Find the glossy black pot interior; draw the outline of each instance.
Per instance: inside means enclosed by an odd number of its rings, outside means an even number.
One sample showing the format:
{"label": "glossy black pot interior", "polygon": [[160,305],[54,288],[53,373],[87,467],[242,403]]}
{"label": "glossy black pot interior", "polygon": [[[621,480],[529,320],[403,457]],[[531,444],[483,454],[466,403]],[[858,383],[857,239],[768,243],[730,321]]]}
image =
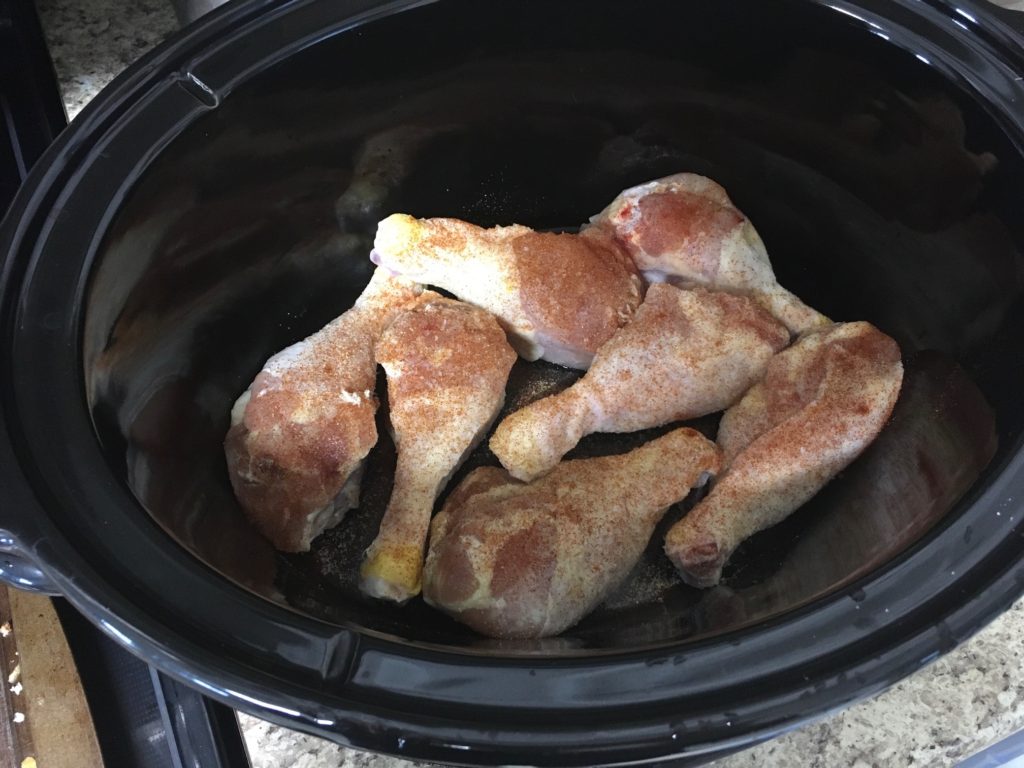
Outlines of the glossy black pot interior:
{"label": "glossy black pot interior", "polygon": [[[231,404],[271,353],[309,334],[348,307],[369,277],[368,253],[377,221],[392,212],[458,217],[486,225],[520,222],[536,228],[576,227],[626,186],[685,169],[718,179],[759,228],[783,283],[834,319],[868,319],[898,339],[908,362],[908,383],[891,430],[860,462],[791,520],[753,540],[736,557],[722,588],[704,593],[678,583],[656,539],[629,586],[552,647],[617,650],[723,632],[795,607],[891,558],[945,516],[988,463],[996,444],[995,406],[1004,447],[1020,432],[1024,411],[1007,399],[1024,388],[1011,336],[1022,274],[1013,209],[1024,197],[1020,158],[979,111],[911,56],[897,54],[823,13],[812,37],[783,3],[724,3],[694,20],[687,4],[653,6],[639,14],[627,4],[582,15],[572,6],[503,15],[464,6],[425,7],[319,43],[249,82],[165,149],[128,196],[102,246],[86,309],[85,371],[97,429],[113,467],[174,537],[226,575],[310,614],[408,638],[461,646],[487,643],[417,601],[401,609],[360,598],[353,578],[386,503],[395,451],[385,436],[371,458],[362,506],[301,556],[276,556],[243,522],[227,483],[221,445]],[[574,373],[519,364],[510,390],[531,395],[571,382]],[[597,437],[582,452],[621,450],[633,439]],[[376,160],[354,173],[355,159],[367,141],[382,145]],[[495,462],[483,447],[467,466]]]}
{"label": "glossy black pot interior", "polygon": [[[81,272],[81,363],[89,408],[109,471],[103,488],[129,487],[140,503],[123,541],[95,545],[126,549],[147,513],[196,558],[232,581],[294,611],[295,633],[262,650],[237,652],[254,669],[308,667],[310,682],[288,701],[319,702],[315,654],[305,646],[318,618],[399,650],[425,648],[454,664],[515,667],[523,653],[537,664],[703,652],[717,643],[741,645],[741,628],[775,626],[818,611],[824,597],[845,587],[858,603],[866,578],[929,548],[944,558],[933,574],[918,567],[906,588],[939,578],[972,550],[972,527],[953,529],[1014,457],[1024,425],[1023,390],[1024,178],[1018,114],[1007,116],[994,37],[950,20],[954,12],[916,3],[847,3],[838,11],[815,2],[477,3],[449,0],[381,16],[346,32],[311,34],[297,51],[298,31],[339,24],[345,4],[307,2],[252,43],[289,51],[275,65],[246,72],[214,57],[205,70],[178,69],[163,135],[150,114],[114,138],[124,146],[162,136],[143,162],[121,171],[113,153],[110,173],[138,173],[96,225],[91,268]],[[861,459],[790,520],[750,540],[734,558],[721,588],[701,592],[676,582],[656,540],[624,589],[563,637],[540,643],[503,645],[482,639],[416,601],[401,609],[362,599],[354,588],[354,570],[386,503],[394,454],[382,422],[361,505],[303,555],[278,555],[245,523],[229,490],[221,448],[231,404],[270,354],[321,327],[351,304],[371,272],[367,256],[377,220],[394,211],[559,229],[576,227],[628,185],[679,171],[704,173],[723,184],[765,240],[781,283],[835,319],[868,319],[898,340],[905,356],[907,379],[891,425]],[[508,407],[573,380],[572,372],[517,363]],[[788,710],[779,709],[773,728],[884,685],[883,675]],[[396,742],[316,721],[328,735],[393,752]],[[643,436],[589,439],[580,453],[620,452]],[[867,634],[890,619],[849,616],[832,625]],[[416,753],[451,760],[460,754],[434,745]],[[307,720],[256,707],[262,713],[314,728]],[[155,594],[141,563],[139,597]],[[650,757],[676,748],[667,742],[636,752]],[[321,681],[346,676],[322,660]],[[922,661],[908,655],[897,665],[903,675]],[[795,633],[788,653],[816,639]],[[81,522],[83,552],[97,532]],[[494,461],[482,448],[466,468]],[[238,634],[263,632],[255,617]],[[616,690],[614,675],[593,690]],[[376,160],[356,166],[371,146]]]}

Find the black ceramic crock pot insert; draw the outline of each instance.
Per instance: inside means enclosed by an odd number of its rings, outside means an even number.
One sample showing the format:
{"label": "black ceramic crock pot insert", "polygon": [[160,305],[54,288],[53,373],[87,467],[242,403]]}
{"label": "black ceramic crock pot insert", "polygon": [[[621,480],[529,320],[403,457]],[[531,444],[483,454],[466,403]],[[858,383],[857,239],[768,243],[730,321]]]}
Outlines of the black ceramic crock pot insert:
{"label": "black ceramic crock pot insert", "polygon": [[[448,761],[588,763],[643,759],[746,742],[877,690],[965,637],[1020,593],[1015,489],[1019,486],[1021,275],[1020,53],[1011,30],[973,5],[790,2],[587,6],[433,4],[421,6],[304,3],[246,3],[219,13],[125,74],[54,148],[4,226],[4,416],[5,513],[20,545],[75,604],[144,657],[239,707],[361,746]],[[494,647],[414,604],[401,612],[357,601],[338,552],[356,552],[387,487],[387,444],[378,453],[379,475],[361,512],[305,557],[277,558],[246,530],[229,502],[217,448],[230,404],[268,354],[320,326],[350,303],[369,273],[364,257],[375,218],[391,210],[561,228],[580,222],[626,185],[676,170],[695,170],[718,178],[761,230],[784,283],[835,318],[870,319],[899,340],[907,357],[907,385],[892,428],[855,466],[791,521],[749,543],[721,589],[703,594],[665,583],[654,557],[629,593],[560,639],[533,647]],[[411,123],[429,129],[400,183],[366,211],[340,205],[360,142],[387,128]],[[621,450],[626,443],[594,441],[586,450]],[[209,570],[167,536],[165,529],[212,566]],[[245,592],[217,571],[281,604]],[[903,477],[893,455],[913,459]],[[918,483],[917,495],[886,492]]]}

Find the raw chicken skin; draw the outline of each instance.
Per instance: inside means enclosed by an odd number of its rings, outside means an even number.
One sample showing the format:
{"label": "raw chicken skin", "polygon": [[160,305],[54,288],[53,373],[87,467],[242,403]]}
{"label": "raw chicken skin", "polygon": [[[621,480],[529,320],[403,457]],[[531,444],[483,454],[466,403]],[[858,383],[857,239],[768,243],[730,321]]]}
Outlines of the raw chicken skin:
{"label": "raw chicken skin", "polygon": [[378,534],[368,550],[361,571],[361,589],[370,596],[402,602],[419,593],[425,545],[436,496],[466,456],[480,441],[503,404],[505,385],[516,356],[497,321],[484,310],[456,301],[436,296],[399,316],[381,337],[376,346],[376,358],[387,374],[391,423],[398,454],[392,494]]}
{"label": "raw chicken skin", "polygon": [[619,331],[600,348],[587,374],[563,392],[538,400],[504,419],[490,440],[491,449],[512,476],[529,481],[551,470],[585,435],[595,432],[630,432],[703,416],[730,407],[760,378],[771,357],[789,343],[789,331],[750,298],[700,289],[685,291],[667,284],[652,284],[633,321]]}
{"label": "raw chicken skin", "polygon": [[377,372],[372,350],[378,336],[402,309],[418,299],[422,287],[378,269],[353,307],[318,332],[271,357],[232,409],[230,427],[224,443],[231,484],[246,516],[279,551],[307,551],[313,538],[325,529],[338,523],[345,512],[357,505],[363,460],[378,439],[374,419],[378,403],[373,390]]}
{"label": "raw chicken skin", "polygon": [[720,466],[720,450],[693,429],[681,428],[623,455],[569,461],[559,464],[549,475],[531,484],[521,484],[496,467],[475,470],[453,492],[432,524],[430,548],[424,573],[424,599],[482,634],[500,638],[538,638],[556,634],[571,626],[600,603],[625,578],[641,556],[656,525],[669,506],[681,500]]}
{"label": "raw chicken skin", "polygon": [[723,566],[740,543],[753,534],[778,523],[816,494],[824,485],[849,464],[873,441],[889,418],[900,391],[903,372],[899,347],[892,339],[867,322],[839,324],[803,336],[796,344],[775,356],[762,379],[742,400],[723,415],[717,439],[725,454],[726,470],[706,498],[668,531],[664,549],[687,583],[701,588],[718,584]]}
{"label": "raw chicken skin", "polygon": [[519,225],[486,229],[455,219],[419,219],[396,213],[380,222],[371,259],[397,274],[447,290],[467,302],[490,311],[501,321],[520,355],[531,361],[539,358],[572,368],[587,369],[597,349],[632,317],[641,300],[642,282],[631,260],[614,239],[597,230],[584,235],[541,233]]}
{"label": "raw chicken skin", "polygon": [[585,230],[602,229],[609,232],[626,247],[637,266],[648,280],[655,282],[666,280],[684,285],[700,285],[726,291],[746,293],[755,297],[795,334],[828,324],[829,320],[778,284],[763,242],[750,222],[734,205],[722,187],[704,176],[681,173],[625,190],[602,212],[591,218],[591,227]]}

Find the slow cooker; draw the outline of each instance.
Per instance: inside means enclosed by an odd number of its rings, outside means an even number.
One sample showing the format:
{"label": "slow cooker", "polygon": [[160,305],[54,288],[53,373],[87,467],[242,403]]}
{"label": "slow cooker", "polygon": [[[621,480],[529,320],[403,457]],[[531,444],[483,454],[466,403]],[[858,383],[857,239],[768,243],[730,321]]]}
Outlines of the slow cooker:
{"label": "slow cooker", "polygon": [[[763,0],[600,2],[240,0],[203,18],[133,65],[84,110],[38,163],[0,227],[0,517],[3,578],[19,586],[62,594],[109,635],[149,663],[237,709],[359,748],[454,764],[594,765],[706,758],[756,742],[881,690],[957,645],[1024,593],[1022,522],[1024,334],[1024,30],[1019,20],[989,4],[964,0]],[[372,536],[387,496],[394,451],[385,438],[375,450],[361,507],[302,555],[279,555],[247,525],[231,495],[221,450],[231,404],[270,354],[319,328],[350,305],[370,275],[369,250],[377,220],[395,211],[555,230],[577,227],[627,186],[683,170],[717,179],[758,228],[783,284],[834,319],[870,321],[899,341],[908,375],[891,423],[862,457],[792,518],[746,542],[716,589],[699,591],[678,583],[653,546],[624,589],[562,637],[528,643],[487,641],[416,601],[400,608],[360,598],[353,563]]]}

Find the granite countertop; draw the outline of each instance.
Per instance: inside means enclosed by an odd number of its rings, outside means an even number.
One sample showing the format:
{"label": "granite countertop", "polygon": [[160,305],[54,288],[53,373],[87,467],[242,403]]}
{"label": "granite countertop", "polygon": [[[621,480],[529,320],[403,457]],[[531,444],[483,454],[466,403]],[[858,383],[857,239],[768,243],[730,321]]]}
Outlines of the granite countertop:
{"label": "granite countertop", "polygon": [[[834,766],[950,766],[1024,728],[1024,599],[973,638],[918,673],[876,697],[716,763],[721,768],[822,768]],[[70,119],[114,76],[174,30],[177,23],[168,0],[36,0],[53,56]],[[241,714],[239,718],[254,768],[325,768],[336,766],[372,766],[376,768],[404,768],[415,763],[351,750]],[[1024,10],[1024,0],[1002,3]]]}

